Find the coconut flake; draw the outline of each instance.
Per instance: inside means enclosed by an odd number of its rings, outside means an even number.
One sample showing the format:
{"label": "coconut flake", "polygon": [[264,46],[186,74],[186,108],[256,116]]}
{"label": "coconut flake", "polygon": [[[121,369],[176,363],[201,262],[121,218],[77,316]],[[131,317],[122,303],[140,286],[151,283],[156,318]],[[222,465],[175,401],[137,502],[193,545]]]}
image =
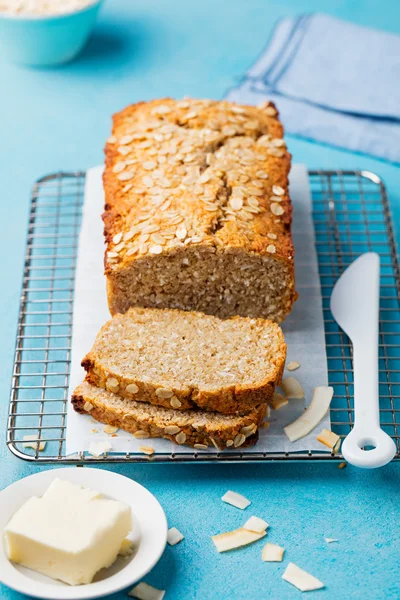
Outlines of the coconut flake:
{"label": "coconut flake", "polygon": [[284,391],[285,395],[287,399],[299,399],[304,398],[304,392],[302,387],[296,378],[290,376],[282,380],[281,386]]}
{"label": "coconut flake", "polygon": [[282,407],[288,404],[288,401],[286,397],[279,393],[275,392],[274,391],[273,397],[271,401],[271,404],[274,409],[274,410],[278,410]]}
{"label": "coconut flake", "polygon": [[141,582],[130,590],[128,593],[128,596],[135,598],[139,600],[162,600],[166,594],[165,590],[160,590],[144,582]]}
{"label": "coconut flake", "polygon": [[265,562],[282,562],[285,549],[278,545],[270,543],[267,543],[264,547],[262,551],[262,560]]}
{"label": "coconut flake", "polygon": [[259,540],[266,535],[266,532],[258,533],[242,528],[241,528],[228,532],[219,534],[211,537],[219,553],[223,552],[247,545]]}
{"label": "coconut flake", "polygon": [[221,499],[224,502],[243,510],[252,503],[246,498],[241,494],[228,490]]}
{"label": "coconut flake", "polygon": [[325,587],[323,583],[316,578],[305,571],[293,563],[289,563],[281,578],[290,583],[301,591],[303,592],[308,591],[312,591],[323,588]]}
{"label": "coconut flake", "polygon": [[305,436],[315,428],[328,411],[333,395],[333,388],[328,386],[320,386],[315,388],[312,402],[302,415],[295,421],[284,428],[284,430],[290,441],[293,442]]}
{"label": "coconut flake", "polygon": [[246,522],[243,526],[244,529],[254,532],[258,533],[262,533],[265,532],[268,527],[269,526],[267,522],[260,518],[255,516],[251,516]]}
{"label": "coconut flake", "polygon": [[173,527],[168,530],[167,537],[167,543],[172,546],[176,545],[178,543],[184,539],[183,535],[177,528]]}
{"label": "coconut flake", "polygon": [[91,442],[90,446],[89,447],[88,453],[96,457],[99,457],[112,448],[111,444],[108,443],[110,442],[104,441],[101,441],[97,442]]}
{"label": "coconut flake", "polygon": [[331,431],[327,429],[323,429],[319,435],[317,436],[317,440],[326,446],[331,449],[336,449],[336,448],[340,442],[340,436]]}

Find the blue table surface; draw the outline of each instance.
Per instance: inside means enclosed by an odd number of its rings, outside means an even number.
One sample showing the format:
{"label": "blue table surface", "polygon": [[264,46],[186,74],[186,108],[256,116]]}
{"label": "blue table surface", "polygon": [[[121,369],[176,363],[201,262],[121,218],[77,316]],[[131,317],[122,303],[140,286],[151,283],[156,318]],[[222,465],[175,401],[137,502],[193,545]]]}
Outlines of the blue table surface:
{"label": "blue table surface", "polygon": [[[13,457],[5,447],[4,440],[24,253],[30,189],[35,178],[58,170],[83,169],[101,163],[103,143],[109,132],[111,114],[131,102],[170,95],[219,98],[236,83],[268,39],[277,18],[300,12],[323,11],[361,24],[400,33],[400,5],[397,0],[306,0],[299,4],[296,0],[204,0],[195,3],[182,0],[107,0],[93,36],[83,54],[72,64],[52,70],[30,70],[4,63],[0,55],[1,168],[3,229],[0,237],[2,290],[0,297],[2,342],[0,348],[0,431],[0,488],[48,466],[35,466]],[[227,599],[297,599],[301,593],[280,578],[289,559],[324,581],[326,589],[312,593],[314,598],[400,599],[400,514],[399,491],[400,463],[374,471],[363,471],[349,467],[340,471],[335,464],[277,464],[259,465],[149,465],[112,467],[118,472],[138,480],[157,496],[166,512],[170,526],[177,526],[186,536],[179,546],[167,548],[160,562],[146,578],[149,583],[167,590],[167,598],[214,600]],[[288,144],[296,162],[304,162],[311,168],[365,168],[380,174],[387,186],[395,223],[400,224],[399,169],[395,165],[289,136]],[[270,523],[269,540],[286,547],[285,562],[266,564],[259,559],[262,542],[232,553],[217,555],[209,536],[239,526],[250,513],[263,517]],[[228,488],[244,493],[253,503],[244,513],[219,501]],[[0,598],[16,600],[24,597],[0,585]],[[340,543],[327,545],[323,537],[337,537]],[[125,591],[114,598],[127,597]]]}

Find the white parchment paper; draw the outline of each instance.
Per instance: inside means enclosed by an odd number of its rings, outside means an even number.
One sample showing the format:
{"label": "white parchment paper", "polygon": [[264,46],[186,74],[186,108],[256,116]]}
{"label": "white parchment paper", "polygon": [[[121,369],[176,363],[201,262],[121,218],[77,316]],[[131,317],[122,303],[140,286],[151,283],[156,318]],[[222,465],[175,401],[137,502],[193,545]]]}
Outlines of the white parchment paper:
{"label": "white parchment paper", "polygon": [[[293,165],[290,177],[290,192],[294,207],[293,235],[296,252],[296,286],[300,296],[292,312],[283,325],[283,329],[288,347],[288,362],[295,359],[302,365],[294,374],[305,390],[305,400],[294,400],[278,411],[271,411],[270,428],[260,431],[260,438],[255,450],[263,452],[289,452],[311,450],[328,450],[315,439],[323,427],[330,428],[330,419],[328,414],[313,433],[294,443],[290,443],[282,428],[297,418],[311,401],[314,387],[327,384],[327,366],[321,294],[317,263],[307,170],[303,165]],[[94,167],[86,173],[85,196],[77,262],[74,305],[70,385],[69,396],[84,377],[84,371],[80,364],[81,360],[91,348],[98,330],[110,316],[107,304],[103,264],[104,246],[102,221],[100,216],[103,210],[104,200],[101,176],[103,167]],[[144,442],[119,429],[117,438],[104,434],[102,424],[96,422],[88,415],[78,415],[69,404],[67,422],[66,455],[88,450],[91,442],[107,440],[112,446],[111,452],[135,452]],[[165,439],[152,439],[151,443],[156,452],[167,453],[177,449],[176,445]],[[178,452],[193,452],[190,448],[181,445]],[[255,451],[243,448],[243,452]]]}

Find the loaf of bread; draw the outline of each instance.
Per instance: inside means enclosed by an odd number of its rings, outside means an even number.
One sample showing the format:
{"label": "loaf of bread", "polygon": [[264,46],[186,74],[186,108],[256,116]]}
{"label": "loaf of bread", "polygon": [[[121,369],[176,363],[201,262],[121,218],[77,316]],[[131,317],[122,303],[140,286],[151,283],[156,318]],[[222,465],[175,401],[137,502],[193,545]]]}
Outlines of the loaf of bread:
{"label": "loaf of bread", "polygon": [[228,414],[243,413],[271,399],[276,385],[280,383],[284,368],[286,355],[286,346],[281,328],[271,321],[239,317],[224,320],[206,314],[175,310],[134,307],[123,314],[117,314],[102,327],[92,349],[82,361],[90,383],[130,399],[146,401],[156,405],[183,410],[197,408]]}
{"label": "loaf of bread", "polygon": [[106,202],[104,216],[106,244],[105,265],[109,306],[112,314],[123,313],[131,306],[195,310],[225,318],[236,315],[266,318],[280,323],[290,311],[296,297],[294,275],[294,253],[291,235],[292,208],[288,191],[288,177],[291,157],[282,138],[283,129],[274,106],[271,102],[258,107],[234,104],[225,101],[164,99],[129,106],[114,116],[112,136],[107,140],[104,185]]}
{"label": "loaf of bread", "polygon": [[118,395],[92,385],[86,381],[77,387],[72,397],[72,402],[75,410],[80,413],[88,413],[95,419],[103,423],[118,427],[141,439],[156,437],[167,438],[176,443],[189,445],[195,448],[206,449],[210,446],[214,446],[221,450],[227,447],[237,448],[254,444],[258,438],[258,430],[268,409],[265,403],[261,404],[242,416],[230,415],[225,415],[197,410],[180,411],[169,408],[157,407],[145,402],[138,402],[124,398]]}

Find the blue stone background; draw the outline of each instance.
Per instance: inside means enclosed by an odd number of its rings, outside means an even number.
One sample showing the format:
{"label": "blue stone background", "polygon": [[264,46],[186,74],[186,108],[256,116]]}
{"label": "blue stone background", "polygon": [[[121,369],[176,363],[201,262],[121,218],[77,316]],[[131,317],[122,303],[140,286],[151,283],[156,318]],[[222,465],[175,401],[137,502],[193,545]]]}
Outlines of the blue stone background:
{"label": "blue stone background", "polygon": [[[110,127],[110,114],[132,102],[168,95],[219,98],[238,81],[268,39],[278,17],[319,10],[364,25],[400,33],[400,5],[397,0],[303,0],[205,0],[194,2],[179,0],[107,0],[93,36],[83,54],[71,64],[52,70],[30,70],[5,63],[0,54],[0,167],[2,222],[0,241],[1,260],[0,429],[0,488],[48,466],[35,466],[13,457],[5,447],[5,432],[21,282],[30,192],[33,181],[45,174],[60,170],[83,170],[102,161],[102,149]],[[337,464],[283,463],[259,465],[122,465],[112,469],[137,480],[155,494],[165,508],[170,525],[178,527],[185,535],[184,542],[167,550],[146,581],[168,591],[166,598],[210,600],[238,599],[296,599],[301,593],[280,578],[289,559],[325,582],[327,588],[313,593],[312,598],[382,600],[400,598],[399,545],[400,522],[399,493],[400,463],[374,471],[363,471],[350,467],[339,471]],[[399,167],[379,160],[288,136],[288,143],[295,160],[314,168],[368,169],[379,174],[386,184],[397,233],[400,219]],[[217,555],[209,536],[239,526],[250,513],[263,517],[270,523],[269,540],[287,548],[284,564],[265,564],[259,559],[263,542],[227,554]],[[220,498],[228,488],[245,494],[253,503],[245,513],[220,502]],[[0,585],[0,598],[7,600],[20,600],[22,596]],[[323,537],[337,537],[340,543],[327,545]],[[127,597],[124,591],[114,598]]]}

